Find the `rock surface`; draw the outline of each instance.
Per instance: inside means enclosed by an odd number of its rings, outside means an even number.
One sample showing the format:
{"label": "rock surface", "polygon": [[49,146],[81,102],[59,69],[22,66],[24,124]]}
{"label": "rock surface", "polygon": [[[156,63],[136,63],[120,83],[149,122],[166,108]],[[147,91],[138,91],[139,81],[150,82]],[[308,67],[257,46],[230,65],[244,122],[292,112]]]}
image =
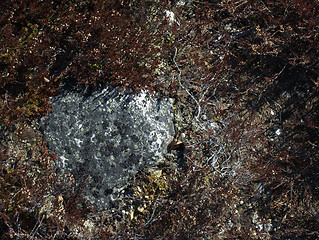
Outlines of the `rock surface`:
{"label": "rock surface", "polygon": [[118,194],[127,184],[130,179],[143,167],[159,163],[166,153],[168,145],[174,137],[173,112],[172,102],[168,99],[160,100],[152,97],[146,92],[141,92],[135,96],[127,91],[119,91],[115,89],[107,88],[93,93],[88,96],[73,92],[66,92],[58,96],[51,98],[53,112],[40,120],[45,142],[48,142],[49,149],[57,154],[58,158],[56,165],[59,174],[72,173],[78,182],[86,180],[86,187],[84,191],[84,197],[90,201],[99,211],[106,208],[111,200],[116,198]]}

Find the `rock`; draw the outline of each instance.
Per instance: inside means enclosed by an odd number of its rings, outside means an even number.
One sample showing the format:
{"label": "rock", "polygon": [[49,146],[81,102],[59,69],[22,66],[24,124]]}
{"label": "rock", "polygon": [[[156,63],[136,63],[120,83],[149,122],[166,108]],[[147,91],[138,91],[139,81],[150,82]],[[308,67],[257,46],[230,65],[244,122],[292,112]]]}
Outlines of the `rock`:
{"label": "rock", "polygon": [[184,6],[188,6],[192,4],[192,0],[179,0],[178,2],[177,0],[177,5]]}
{"label": "rock", "polygon": [[57,154],[58,158],[56,165],[58,174],[72,173],[78,183],[85,182],[86,187],[83,194],[98,210],[104,210],[108,205],[111,199],[115,199],[131,178],[141,169],[146,166],[158,164],[166,153],[168,144],[172,141],[174,136],[173,113],[173,105],[170,99],[161,100],[150,96],[149,92],[142,92],[136,95],[129,92],[110,88],[106,88],[87,95],[68,91],[51,99],[53,112],[42,118],[41,123],[44,139],[48,144],[49,149]]}
{"label": "rock", "polygon": [[30,128],[26,128],[22,129],[20,133],[20,137],[22,141],[31,142],[35,142],[37,139],[38,135],[36,131],[34,129]]}

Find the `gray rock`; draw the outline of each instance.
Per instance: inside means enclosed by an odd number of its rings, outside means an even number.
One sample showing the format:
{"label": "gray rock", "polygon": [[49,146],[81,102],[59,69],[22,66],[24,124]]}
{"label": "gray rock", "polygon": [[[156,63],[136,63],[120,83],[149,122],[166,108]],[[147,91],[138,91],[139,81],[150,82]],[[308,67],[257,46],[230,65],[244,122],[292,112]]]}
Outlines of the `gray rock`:
{"label": "gray rock", "polygon": [[135,96],[127,91],[120,92],[116,89],[107,88],[101,91],[97,91],[88,96],[72,92],[66,92],[61,95],[51,98],[53,112],[42,118],[41,123],[45,141],[48,142],[49,149],[57,154],[58,158],[56,165],[59,175],[66,173],[72,173],[77,181],[81,183],[85,178],[87,184],[83,195],[99,210],[105,209],[111,200],[116,198],[121,190],[125,187],[130,179],[141,169],[146,166],[157,164],[162,161],[167,149],[168,144],[172,141],[174,136],[173,113],[173,106],[171,100],[167,99],[161,100],[152,97],[146,92],[141,92]]}
{"label": "gray rock", "polygon": [[192,0],[179,0],[178,2],[177,0],[177,5],[184,6],[188,6],[192,4]]}

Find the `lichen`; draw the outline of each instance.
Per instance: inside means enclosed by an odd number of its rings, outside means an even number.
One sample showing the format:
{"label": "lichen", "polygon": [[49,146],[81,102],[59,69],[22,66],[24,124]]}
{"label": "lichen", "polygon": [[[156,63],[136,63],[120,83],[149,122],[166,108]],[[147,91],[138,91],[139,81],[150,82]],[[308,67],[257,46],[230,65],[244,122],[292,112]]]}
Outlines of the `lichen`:
{"label": "lichen", "polygon": [[42,119],[42,127],[45,141],[49,143],[49,148],[57,154],[58,158],[56,165],[60,174],[67,173],[72,173],[79,182],[86,180],[85,198],[89,200],[99,209],[104,209],[110,200],[116,198],[118,193],[125,187],[131,177],[145,166],[159,163],[166,153],[168,144],[172,141],[174,134],[172,102],[168,99],[160,100],[152,97],[149,93],[144,91],[135,96],[127,91],[119,91],[115,89],[107,88],[96,92],[89,96],[85,96],[78,93],[66,92],[51,99],[53,112]]}

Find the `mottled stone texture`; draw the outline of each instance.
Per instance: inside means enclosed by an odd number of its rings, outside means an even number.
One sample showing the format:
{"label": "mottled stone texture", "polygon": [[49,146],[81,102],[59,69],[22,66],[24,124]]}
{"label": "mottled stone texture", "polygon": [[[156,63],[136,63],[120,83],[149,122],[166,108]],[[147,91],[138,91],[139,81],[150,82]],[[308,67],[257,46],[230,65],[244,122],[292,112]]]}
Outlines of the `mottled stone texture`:
{"label": "mottled stone texture", "polygon": [[67,92],[51,99],[53,112],[42,119],[41,123],[44,135],[44,140],[48,142],[49,149],[57,154],[58,160],[56,164],[59,173],[73,173],[77,182],[87,178],[87,186],[84,192],[86,198],[92,202],[99,210],[105,209],[112,198],[116,198],[119,191],[125,187],[130,179],[137,171],[146,166],[158,163],[162,160],[167,150],[167,146],[172,140],[174,135],[173,118],[173,109],[171,101],[167,99],[160,100],[152,97],[146,92],[141,92],[135,96],[126,91],[120,92],[116,89],[107,88],[101,91],[97,91],[87,96],[72,92]]}

